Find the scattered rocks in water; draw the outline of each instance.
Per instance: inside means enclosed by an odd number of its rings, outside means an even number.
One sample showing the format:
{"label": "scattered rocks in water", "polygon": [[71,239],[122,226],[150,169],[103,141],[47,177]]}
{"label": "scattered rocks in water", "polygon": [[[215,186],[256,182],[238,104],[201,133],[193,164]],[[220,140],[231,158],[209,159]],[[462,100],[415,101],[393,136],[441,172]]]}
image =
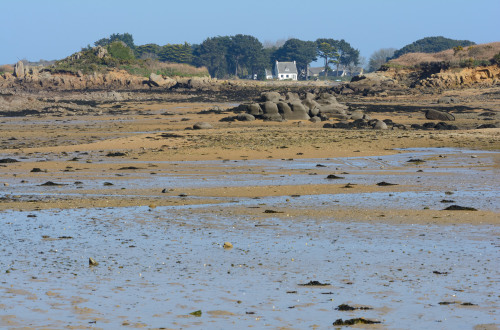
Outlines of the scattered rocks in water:
{"label": "scattered rocks in water", "polygon": [[322,283],[318,281],[310,281],[307,283],[303,284],[299,284],[299,286],[328,286],[332,284],[328,283]]}
{"label": "scattered rocks in water", "polygon": [[190,315],[198,317],[201,317],[202,315],[202,311],[200,310],[195,311],[188,314]]}
{"label": "scattered rocks in water", "polygon": [[121,152],[111,152],[107,154],[106,153],[106,157],[118,157],[125,156],[128,154]]}
{"label": "scattered rocks in water", "polygon": [[172,133],[164,133],[160,134],[160,137],[165,138],[183,138],[184,136],[178,134]]}
{"label": "scattered rocks in water", "polygon": [[120,170],[136,170],[141,169],[141,168],[133,166],[126,166],[128,167],[124,167],[117,169]]}
{"label": "scattered rocks in water", "polygon": [[266,213],[283,213],[285,212],[273,210],[269,209],[267,209],[263,212]]}
{"label": "scattered rocks in water", "polygon": [[184,193],[182,193],[177,196],[181,197],[188,197],[188,195]]}
{"label": "scattered rocks in water", "polygon": [[433,274],[440,275],[448,275],[448,272],[433,271]]}
{"label": "scattered rocks in water", "polygon": [[223,245],[223,248],[226,249],[231,249],[233,248],[233,244],[229,242],[225,242]]}
{"label": "scattered rocks in water", "polygon": [[375,321],[367,319],[361,318],[356,318],[352,319],[348,319],[344,321],[342,319],[338,319],[332,324],[335,326],[344,326],[348,325],[365,324],[378,324],[382,322],[378,321]]}
{"label": "scattered rocks in water", "polygon": [[468,302],[461,303],[456,301],[444,301],[437,304],[442,305],[449,305],[458,304],[464,306],[476,306],[478,305]]}
{"label": "scattered rocks in water", "polygon": [[328,179],[344,179],[344,177],[339,176],[332,174],[329,175],[325,178]]}
{"label": "scattered rocks in water", "polygon": [[96,266],[100,264],[96,261],[96,260],[91,257],[89,259],[89,266]]}
{"label": "scattered rocks in water", "polygon": [[354,185],[356,184],[347,183],[349,184],[347,184],[344,186],[342,187],[345,188],[354,188]]}
{"label": "scattered rocks in water", "polygon": [[467,207],[456,205],[452,205],[448,207],[443,210],[456,210],[473,211],[479,211],[476,209],[471,207]]}
{"label": "scattered rocks in water", "polygon": [[168,191],[166,188],[162,190],[161,193],[167,193]]}
{"label": "scattered rocks in water", "polygon": [[369,307],[364,306],[358,307],[353,307],[349,305],[345,304],[342,304],[335,308],[335,310],[342,311],[362,310],[369,310],[374,309]]}
{"label": "scattered rocks in water", "polygon": [[39,186],[61,186],[66,185],[66,184],[51,182],[53,181],[48,181],[44,183]]}
{"label": "scattered rocks in water", "polygon": [[397,184],[389,183],[384,181],[378,183],[375,185],[380,186],[388,186],[399,185]]}
{"label": "scattered rocks in water", "polygon": [[43,170],[39,168],[34,168],[29,172],[33,173],[48,172],[45,170]]}
{"label": "scattered rocks in water", "polygon": [[12,163],[19,162],[18,160],[11,158],[3,158],[5,159],[0,159],[0,163]]}
{"label": "scattered rocks in water", "polygon": [[453,203],[456,201],[452,200],[450,200],[444,199],[439,202],[444,203]]}
{"label": "scattered rocks in water", "polygon": [[113,186],[114,184],[110,182],[104,182],[103,185],[106,186]]}
{"label": "scattered rocks in water", "polygon": [[425,160],[419,159],[411,159],[406,162],[413,163],[417,163],[417,164],[426,162]]}

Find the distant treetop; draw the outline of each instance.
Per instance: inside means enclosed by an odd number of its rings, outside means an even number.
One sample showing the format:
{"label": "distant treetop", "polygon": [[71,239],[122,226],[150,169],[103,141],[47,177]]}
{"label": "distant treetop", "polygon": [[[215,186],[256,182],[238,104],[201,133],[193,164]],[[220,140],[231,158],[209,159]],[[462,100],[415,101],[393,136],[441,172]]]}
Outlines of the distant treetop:
{"label": "distant treetop", "polygon": [[475,45],[475,43],[471,41],[467,40],[455,40],[439,36],[437,37],[427,37],[416,41],[411,44],[409,44],[398,50],[394,52],[393,59],[397,58],[407,53],[414,53],[418,52],[423,53],[436,53],[445,50],[460,46],[464,47],[468,46]]}

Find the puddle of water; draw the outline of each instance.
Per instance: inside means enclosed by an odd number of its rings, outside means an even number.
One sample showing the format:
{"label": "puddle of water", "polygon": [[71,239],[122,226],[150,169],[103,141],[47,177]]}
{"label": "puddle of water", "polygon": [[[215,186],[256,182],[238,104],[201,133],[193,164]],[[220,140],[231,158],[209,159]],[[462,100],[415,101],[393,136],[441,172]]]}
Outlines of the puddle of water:
{"label": "puddle of water", "polygon": [[[0,261],[0,326],[11,326],[62,327],[71,326],[117,328],[123,325],[176,328],[195,326],[205,328],[251,327],[329,328],[335,320],[362,317],[380,320],[384,328],[394,329],[409,328],[470,328],[477,324],[498,323],[498,307],[500,246],[498,226],[470,226],[398,225],[337,222],[333,219],[280,218],[255,219],[250,216],[231,216],[231,208],[196,206],[198,213],[193,213],[193,206],[159,207],[150,212],[146,207],[39,211],[35,213],[9,211],[0,213],[0,233],[2,257]],[[367,306],[374,309],[343,312],[334,309],[342,303]],[[324,287],[299,286],[311,280],[331,284]],[[100,262],[97,267],[88,267],[89,256]],[[227,240],[235,246],[227,251],[221,245]],[[197,310],[202,310],[201,318],[189,314]],[[440,301],[454,304],[439,305]],[[471,302],[474,306],[460,305]]]}

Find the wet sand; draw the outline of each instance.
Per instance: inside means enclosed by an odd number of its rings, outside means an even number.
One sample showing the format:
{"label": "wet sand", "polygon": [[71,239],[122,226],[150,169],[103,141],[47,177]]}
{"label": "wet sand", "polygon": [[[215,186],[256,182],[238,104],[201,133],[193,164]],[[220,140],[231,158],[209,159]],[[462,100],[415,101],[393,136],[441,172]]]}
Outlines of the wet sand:
{"label": "wet sand", "polygon": [[[130,113],[83,117],[2,117],[1,159],[12,158],[19,162],[0,163],[0,222],[3,254],[0,287],[0,326],[8,328],[116,328],[122,326],[137,328],[239,327],[298,328],[331,328],[334,320],[363,317],[383,323],[367,327],[396,329],[418,327],[469,328],[486,324],[498,326],[498,255],[500,136],[499,129],[452,131],[410,131],[332,130],[307,122],[218,122],[228,114],[198,113],[216,106],[208,103],[158,104],[125,104]],[[185,130],[198,121],[211,122],[213,130]],[[347,312],[334,310],[340,304],[374,308]],[[397,122],[403,121],[401,114],[375,113],[371,117],[392,118]],[[450,204],[471,207],[478,210],[444,211]],[[326,286],[300,286],[311,281],[330,284]],[[100,264],[89,268],[89,256]],[[228,250],[221,246],[228,240],[234,247]],[[232,104],[216,104],[220,110]],[[200,309],[201,316],[190,315]]]}

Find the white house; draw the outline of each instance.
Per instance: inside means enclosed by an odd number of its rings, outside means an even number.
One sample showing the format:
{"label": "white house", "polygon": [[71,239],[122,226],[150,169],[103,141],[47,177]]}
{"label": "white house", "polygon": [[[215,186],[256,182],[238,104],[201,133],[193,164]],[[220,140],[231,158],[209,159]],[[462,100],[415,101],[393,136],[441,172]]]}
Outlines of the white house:
{"label": "white house", "polygon": [[267,81],[268,80],[272,80],[273,78],[272,70],[266,69],[265,68],[265,73]]}
{"label": "white house", "polygon": [[291,62],[280,62],[276,61],[275,71],[276,77],[279,80],[297,80],[298,76],[298,72],[295,61]]}

